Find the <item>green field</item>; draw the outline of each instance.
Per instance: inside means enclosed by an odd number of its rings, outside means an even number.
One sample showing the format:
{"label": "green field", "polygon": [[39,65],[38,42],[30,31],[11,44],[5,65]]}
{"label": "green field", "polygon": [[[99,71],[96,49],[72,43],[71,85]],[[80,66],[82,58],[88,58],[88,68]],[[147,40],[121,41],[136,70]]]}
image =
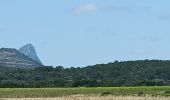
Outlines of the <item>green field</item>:
{"label": "green field", "polygon": [[154,87],[105,87],[87,88],[0,88],[0,98],[27,98],[50,97],[57,97],[64,96],[79,95],[96,96],[105,96],[109,95],[118,96],[170,96],[170,86],[158,86]]}

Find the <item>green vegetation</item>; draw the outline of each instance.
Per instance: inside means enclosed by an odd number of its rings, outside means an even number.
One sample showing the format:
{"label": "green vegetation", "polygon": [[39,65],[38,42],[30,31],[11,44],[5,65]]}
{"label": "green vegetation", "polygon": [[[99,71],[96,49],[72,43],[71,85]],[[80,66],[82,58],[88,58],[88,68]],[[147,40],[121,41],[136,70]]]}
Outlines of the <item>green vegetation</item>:
{"label": "green vegetation", "polygon": [[158,86],[154,87],[105,87],[87,88],[1,88],[0,91],[0,98],[23,98],[40,97],[55,97],[64,96],[77,95],[100,96],[109,96],[107,95],[116,96],[169,96],[170,94],[169,92],[165,92],[170,90],[170,87],[168,86]]}
{"label": "green vegetation", "polygon": [[170,61],[152,60],[145,60],[141,61],[134,61],[120,62],[116,61],[112,63],[104,64],[98,64],[93,66],[89,66],[81,68],[80,67],[76,68],[73,67],[69,68],[65,68],[61,66],[53,67],[51,66],[31,68],[4,67],[0,67],[0,98],[16,98],[20,97],[20,98],[54,97],[77,95],[98,96],[155,96],[170,96]]}
{"label": "green vegetation", "polygon": [[46,88],[51,87],[49,88],[62,87],[104,87],[131,86],[169,86],[170,84],[170,61],[152,60],[145,60],[141,61],[132,61],[120,62],[116,61],[112,63],[104,64],[98,64],[93,66],[89,66],[81,68],[80,67],[76,68],[73,67],[69,68],[65,68],[61,66],[54,67],[50,66],[46,67],[26,68],[8,67],[0,67],[0,87],[3,88]]}

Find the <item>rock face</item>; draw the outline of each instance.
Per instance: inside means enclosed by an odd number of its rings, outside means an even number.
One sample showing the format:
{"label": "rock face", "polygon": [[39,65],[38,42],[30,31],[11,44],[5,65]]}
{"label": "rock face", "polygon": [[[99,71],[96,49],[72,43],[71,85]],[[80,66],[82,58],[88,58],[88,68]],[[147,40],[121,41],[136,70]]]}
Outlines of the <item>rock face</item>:
{"label": "rock face", "polygon": [[39,60],[39,59],[36,53],[36,51],[33,45],[32,44],[28,44],[24,46],[19,49],[20,52],[25,55],[37,62],[41,64],[43,63]]}
{"label": "rock face", "polygon": [[18,50],[14,49],[5,48],[1,48],[0,51],[0,66],[9,67],[23,67],[30,68],[43,66],[42,64],[38,63],[27,56],[19,52]]}

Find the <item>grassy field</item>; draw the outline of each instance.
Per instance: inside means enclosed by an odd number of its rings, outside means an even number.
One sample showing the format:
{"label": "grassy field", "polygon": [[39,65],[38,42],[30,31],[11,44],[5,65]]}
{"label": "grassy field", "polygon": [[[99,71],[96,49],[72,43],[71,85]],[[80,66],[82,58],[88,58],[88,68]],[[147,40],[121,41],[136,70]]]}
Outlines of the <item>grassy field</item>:
{"label": "grassy field", "polygon": [[170,87],[168,86],[160,86],[158,87],[106,87],[88,88],[0,88],[0,98],[48,98],[65,97],[71,97],[69,96],[77,97],[75,96],[81,97],[81,95],[87,97],[95,96],[96,97],[101,97],[118,96],[122,96],[145,97],[168,97],[169,99],[167,100],[170,100],[170,98],[168,96],[170,96]]}
{"label": "grassy field", "polygon": [[8,98],[0,99],[1,100],[170,100],[170,97],[139,97],[125,96],[101,96],[103,97],[95,96],[69,96],[67,97],[62,97],[48,98]]}

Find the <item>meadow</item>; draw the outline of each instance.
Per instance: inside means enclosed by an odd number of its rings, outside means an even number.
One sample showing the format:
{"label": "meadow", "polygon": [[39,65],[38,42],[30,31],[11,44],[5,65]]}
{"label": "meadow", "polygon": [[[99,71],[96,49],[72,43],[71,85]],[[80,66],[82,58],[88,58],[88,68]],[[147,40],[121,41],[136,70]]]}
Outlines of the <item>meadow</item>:
{"label": "meadow", "polygon": [[67,96],[69,97],[65,96],[67,97],[62,97],[48,98],[1,98],[0,100],[170,100],[170,97],[141,97],[127,96],[101,96],[103,97],[95,96]]}
{"label": "meadow", "polygon": [[68,97],[93,97],[107,97],[111,96],[122,97],[128,97],[126,96],[135,97],[168,97],[169,99],[170,100],[169,95],[170,97],[170,86],[160,86],[148,87],[145,86],[141,87],[96,87],[92,88],[92,87],[87,88],[83,87],[77,88],[0,88],[0,98],[51,98]]}

